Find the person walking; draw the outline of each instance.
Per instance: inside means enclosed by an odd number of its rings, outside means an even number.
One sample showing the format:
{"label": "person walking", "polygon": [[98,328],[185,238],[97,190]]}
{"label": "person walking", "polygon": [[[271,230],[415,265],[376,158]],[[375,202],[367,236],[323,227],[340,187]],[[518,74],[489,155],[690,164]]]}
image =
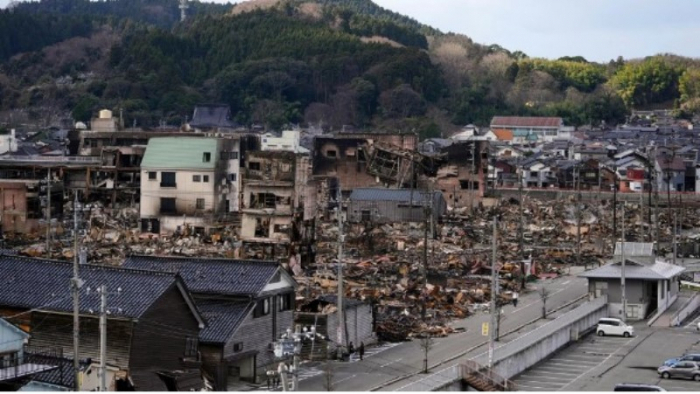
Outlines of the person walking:
{"label": "person walking", "polygon": [[517,292],[513,292],[512,297],[513,306],[517,308],[518,300],[518,294]]}
{"label": "person walking", "polygon": [[364,354],[365,350],[365,347],[364,342],[361,342],[359,348],[359,355],[361,362],[363,359]]}
{"label": "person walking", "polygon": [[353,342],[351,342],[353,341],[349,342],[348,349],[349,354],[351,355],[353,354],[355,350]]}

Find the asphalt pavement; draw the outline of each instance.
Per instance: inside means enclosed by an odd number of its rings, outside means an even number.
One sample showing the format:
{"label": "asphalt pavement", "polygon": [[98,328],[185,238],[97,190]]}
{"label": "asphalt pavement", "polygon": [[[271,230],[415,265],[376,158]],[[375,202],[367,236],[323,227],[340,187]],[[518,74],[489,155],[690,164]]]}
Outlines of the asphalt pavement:
{"label": "asphalt pavement", "polygon": [[[398,390],[417,379],[430,379],[430,375],[422,374],[424,355],[418,341],[409,341],[390,347],[386,347],[361,361],[353,362],[331,362],[331,378],[334,391],[365,391],[376,390],[389,391]],[[442,369],[478,355],[486,351],[488,339],[481,334],[482,323],[490,320],[490,315],[484,312],[480,312],[467,318],[454,321],[452,326],[456,328],[465,328],[464,332],[452,334],[444,338],[437,338],[428,355],[430,372]],[[535,329],[547,321],[541,319],[542,309],[542,302],[536,290],[520,295],[518,308],[511,305],[504,306],[501,321],[502,342],[506,342],[530,330]],[[587,295],[587,281],[572,275],[538,282],[534,287],[546,286],[550,293],[546,306],[548,311],[557,310],[568,310],[574,307],[571,303]],[[308,376],[300,381],[300,391],[326,391],[328,373]],[[310,364],[301,368],[318,368],[318,365]],[[555,311],[549,318],[557,316]]]}

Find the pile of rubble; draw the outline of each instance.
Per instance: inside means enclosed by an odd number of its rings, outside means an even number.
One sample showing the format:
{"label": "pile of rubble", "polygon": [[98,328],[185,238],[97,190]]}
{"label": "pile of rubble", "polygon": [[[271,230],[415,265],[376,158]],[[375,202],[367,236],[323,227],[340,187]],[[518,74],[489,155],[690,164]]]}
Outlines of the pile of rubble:
{"label": "pile of rubble", "polygon": [[[499,303],[507,302],[513,291],[528,291],[522,284],[535,279],[562,275],[573,265],[600,265],[611,255],[614,241],[612,210],[609,201],[583,203],[577,212],[575,200],[541,201],[525,197],[522,208],[517,200],[504,200],[490,208],[479,207],[473,210],[454,210],[440,223],[435,223],[435,237],[430,237],[425,251],[425,227],[424,223],[358,224],[346,225],[344,268],[345,296],[376,304],[377,333],[381,339],[395,341],[428,334],[435,336],[449,335],[453,330],[449,322],[455,318],[463,318],[480,311],[488,311],[490,293],[492,218],[498,217],[497,264],[502,292]],[[300,284],[299,295],[304,298],[337,292],[336,269],[338,227],[334,221],[320,224],[316,263],[296,278]],[[624,218],[620,209],[617,213],[618,237],[624,219],[627,240],[642,242],[650,235],[646,208],[628,202]],[[670,238],[669,213],[664,212],[659,215],[660,236]],[[678,220],[684,228],[700,228],[700,220],[694,215],[686,215]],[[577,252],[579,232],[581,241],[580,259]],[[521,225],[523,250],[521,254]]]}

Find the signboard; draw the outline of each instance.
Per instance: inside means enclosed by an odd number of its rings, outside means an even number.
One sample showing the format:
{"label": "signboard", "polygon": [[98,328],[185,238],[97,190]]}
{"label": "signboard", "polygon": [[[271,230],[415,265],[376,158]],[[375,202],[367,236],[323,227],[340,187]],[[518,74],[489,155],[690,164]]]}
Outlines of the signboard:
{"label": "signboard", "polygon": [[483,322],[482,325],[482,336],[488,336],[489,334],[489,323],[487,322]]}
{"label": "signboard", "polygon": [[281,341],[282,347],[282,351],[283,355],[293,355],[295,350],[295,344],[294,340],[283,340]]}

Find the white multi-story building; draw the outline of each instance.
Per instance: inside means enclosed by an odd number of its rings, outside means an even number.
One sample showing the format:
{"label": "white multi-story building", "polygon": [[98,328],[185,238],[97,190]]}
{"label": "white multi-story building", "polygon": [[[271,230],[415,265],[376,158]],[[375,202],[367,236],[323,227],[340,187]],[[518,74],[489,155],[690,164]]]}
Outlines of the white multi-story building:
{"label": "white multi-story building", "polygon": [[230,138],[172,137],[150,138],[141,166],[141,197],[140,212],[142,231],[159,232],[171,232],[188,225],[201,232],[213,227],[219,227],[231,218],[231,214],[239,211],[240,179],[240,159],[239,140]]}

